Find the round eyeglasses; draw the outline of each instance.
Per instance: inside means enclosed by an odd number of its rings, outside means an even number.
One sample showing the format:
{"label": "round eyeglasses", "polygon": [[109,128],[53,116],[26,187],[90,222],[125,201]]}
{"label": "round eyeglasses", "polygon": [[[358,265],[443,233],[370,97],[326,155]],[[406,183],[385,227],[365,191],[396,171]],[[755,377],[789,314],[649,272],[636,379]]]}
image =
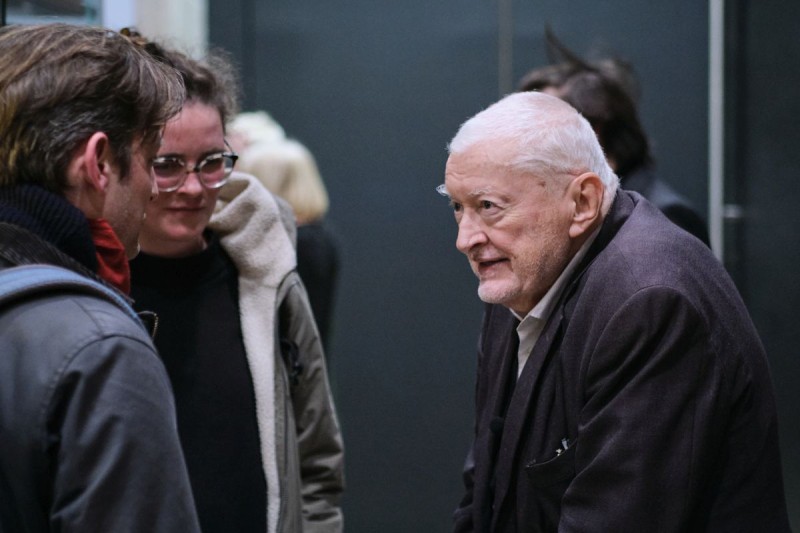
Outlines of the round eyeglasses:
{"label": "round eyeglasses", "polygon": [[238,155],[233,152],[221,152],[208,155],[193,167],[188,165],[182,158],[175,156],[166,156],[156,157],[152,163],[156,182],[159,192],[173,192],[181,187],[190,173],[195,173],[203,187],[210,189],[216,189],[222,187],[228,180],[233,170]]}

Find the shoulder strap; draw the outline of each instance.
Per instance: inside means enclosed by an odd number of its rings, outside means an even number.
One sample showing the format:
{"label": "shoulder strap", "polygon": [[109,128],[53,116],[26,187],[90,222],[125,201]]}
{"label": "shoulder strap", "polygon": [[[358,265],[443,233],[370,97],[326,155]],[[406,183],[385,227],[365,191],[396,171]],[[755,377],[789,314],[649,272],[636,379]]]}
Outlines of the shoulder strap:
{"label": "shoulder strap", "polygon": [[109,301],[117,306],[135,321],[142,324],[136,313],[120,294],[96,281],[67,269],[51,265],[37,264],[12,267],[0,271],[0,307],[4,306],[13,301],[48,292],[60,291],[91,295]]}

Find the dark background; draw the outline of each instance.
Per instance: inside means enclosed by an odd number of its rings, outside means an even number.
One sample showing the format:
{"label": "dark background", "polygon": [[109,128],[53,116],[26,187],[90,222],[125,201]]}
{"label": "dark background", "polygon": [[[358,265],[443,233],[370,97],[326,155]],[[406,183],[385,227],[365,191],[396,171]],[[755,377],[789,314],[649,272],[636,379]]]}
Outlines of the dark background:
{"label": "dark background", "polygon": [[[694,1],[584,0],[566,3],[557,1],[411,0],[388,2],[373,0],[210,0],[210,42],[232,52],[242,70],[246,110],[264,109],[315,154],[331,195],[330,219],[341,240],[343,263],[334,330],[331,371],[347,448],[346,524],[349,532],[446,531],[460,494],[460,469],[470,436],[476,341],[481,309],[467,262],[454,248],[455,226],[445,201],[432,191],[443,179],[447,143],[463,121],[492,102],[527,70],[546,63],[543,32],[546,21],[574,51],[591,56],[615,54],[633,62],[641,78],[643,120],[653,142],[661,176],[681,191],[705,214],[708,200],[708,4]],[[779,404],[787,494],[795,527],[800,529],[800,415],[795,388],[800,375],[798,328],[793,318],[800,303],[798,217],[799,112],[800,46],[796,33],[800,2],[726,2],[727,200],[743,206],[744,218],[727,223],[726,259],[748,303],[771,359]],[[509,8],[513,46],[499,60],[498,51]]]}

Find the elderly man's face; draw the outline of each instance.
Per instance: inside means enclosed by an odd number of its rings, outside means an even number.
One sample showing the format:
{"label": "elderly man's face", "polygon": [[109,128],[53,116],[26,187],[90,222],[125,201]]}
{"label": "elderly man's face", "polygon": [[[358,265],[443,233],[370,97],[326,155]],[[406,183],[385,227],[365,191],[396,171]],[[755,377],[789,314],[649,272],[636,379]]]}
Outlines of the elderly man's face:
{"label": "elderly man's face", "polygon": [[452,154],[447,162],[445,184],[453,206],[458,227],[457,248],[468,257],[471,266],[479,281],[478,296],[485,302],[501,304],[522,315],[527,314],[544,295],[566,266],[574,253],[569,231],[574,205],[565,193],[569,180],[548,186],[539,178],[509,168],[506,163],[514,153],[513,143],[479,143],[460,154]]}

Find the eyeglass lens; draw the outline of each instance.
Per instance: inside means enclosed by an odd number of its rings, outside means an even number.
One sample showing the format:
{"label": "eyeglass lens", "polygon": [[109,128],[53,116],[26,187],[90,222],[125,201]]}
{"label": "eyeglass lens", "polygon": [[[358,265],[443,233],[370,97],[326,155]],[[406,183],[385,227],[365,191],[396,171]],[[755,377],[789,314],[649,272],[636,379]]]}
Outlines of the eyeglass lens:
{"label": "eyeglass lens", "polygon": [[203,185],[209,188],[216,188],[221,186],[232,171],[236,159],[234,155],[226,153],[209,155],[194,167],[190,167],[182,159],[175,157],[168,157],[156,158],[153,163],[154,172],[159,190],[175,190],[181,186],[189,173],[195,172]]}

